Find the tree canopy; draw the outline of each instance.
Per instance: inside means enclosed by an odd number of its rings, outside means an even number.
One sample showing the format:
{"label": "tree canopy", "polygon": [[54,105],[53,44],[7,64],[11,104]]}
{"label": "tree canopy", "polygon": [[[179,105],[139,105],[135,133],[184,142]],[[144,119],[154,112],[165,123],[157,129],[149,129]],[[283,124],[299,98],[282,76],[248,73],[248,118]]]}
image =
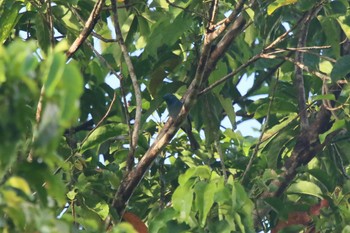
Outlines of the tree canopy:
{"label": "tree canopy", "polygon": [[[350,232],[350,152],[350,110],[349,106],[350,44],[350,3],[345,0],[211,0],[0,0],[0,229],[4,232],[277,232]],[[177,118],[165,117],[166,105],[162,96],[171,92],[181,99],[183,106]],[[194,135],[200,144],[199,150],[192,150],[187,137],[180,127],[190,113]],[[254,135],[248,135],[239,126],[254,120],[261,125]],[[248,79],[253,85],[240,88]]]}

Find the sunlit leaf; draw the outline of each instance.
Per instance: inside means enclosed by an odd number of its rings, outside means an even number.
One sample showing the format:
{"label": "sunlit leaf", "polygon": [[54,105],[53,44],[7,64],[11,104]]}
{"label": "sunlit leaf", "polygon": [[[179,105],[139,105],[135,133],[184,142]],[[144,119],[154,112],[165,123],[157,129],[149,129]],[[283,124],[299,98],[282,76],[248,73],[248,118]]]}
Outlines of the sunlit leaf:
{"label": "sunlit leaf", "polygon": [[25,194],[30,195],[31,195],[31,191],[29,186],[28,184],[23,178],[19,177],[11,177],[7,182],[6,184],[10,186],[18,189],[23,191]]}
{"label": "sunlit leaf", "polygon": [[335,121],[330,129],[324,133],[319,135],[320,143],[323,143],[328,135],[331,133],[343,128],[344,128],[345,124],[346,123],[344,119],[340,119],[342,120],[337,120]]}
{"label": "sunlit leaf", "polygon": [[114,138],[116,138],[119,136],[127,133],[127,126],[123,124],[108,124],[99,127],[90,134],[86,140],[81,146],[81,153],[87,150],[95,147],[99,145],[107,140]]}
{"label": "sunlit leaf", "polygon": [[50,35],[51,37],[49,30],[48,25],[46,21],[41,14],[37,14],[37,15],[35,18],[36,33],[38,38],[38,42],[40,46],[40,48],[45,52],[43,53],[47,53],[50,46]]}
{"label": "sunlit leaf", "polygon": [[195,192],[195,205],[199,212],[199,217],[201,226],[204,227],[206,222],[207,216],[211,208],[214,203],[214,194],[217,192],[215,183],[212,182],[208,183],[204,182],[200,182],[196,184],[194,188]]}
{"label": "sunlit leaf", "polygon": [[338,22],[340,25],[347,38],[350,38],[350,16],[348,15],[346,16],[340,16],[337,18]]}
{"label": "sunlit leaf", "polygon": [[283,6],[284,6],[296,3],[298,1],[296,0],[277,0],[275,1],[268,6],[267,11],[268,15],[271,15],[274,11]]}
{"label": "sunlit leaf", "polygon": [[57,86],[61,80],[65,67],[66,58],[63,54],[57,53],[53,53],[48,60],[47,66],[46,71],[47,69],[47,75],[43,77],[45,81],[45,92],[48,97],[51,97],[55,92],[56,89],[57,91]]}
{"label": "sunlit leaf", "polygon": [[[11,5],[11,7],[4,10],[3,14],[0,17],[0,29],[1,27],[0,34],[0,43],[4,43],[4,42],[8,37],[15,26],[17,21],[21,15],[18,14],[20,9],[23,7],[22,3],[18,1],[14,1]],[[5,4],[6,5],[8,3],[1,3],[0,6],[3,4]],[[4,1],[7,2],[11,2],[9,1]]]}
{"label": "sunlit leaf", "polygon": [[189,217],[192,206],[192,202],[194,194],[194,192],[189,182],[185,183],[187,184],[182,185],[177,188],[172,196],[172,200],[173,208],[178,211],[179,215],[179,220],[182,221],[186,221]]}
{"label": "sunlit leaf", "polygon": [[309,195],[317,197],[322,198],[322,193],[321,189],[317,185],[313,183],[308,181],[304,181],[300,180],[293,184],[288,188],[288,193],[295,194],[300,194]]}
{"label": "sunlit leaf", "polygon": [[236,115],[235,110],[232,104],[232,100],[229,98],[224,99],[222,96],[218,95],[218,98],[226,113],[231,123],[233,129],[237,128],[236,127]]}

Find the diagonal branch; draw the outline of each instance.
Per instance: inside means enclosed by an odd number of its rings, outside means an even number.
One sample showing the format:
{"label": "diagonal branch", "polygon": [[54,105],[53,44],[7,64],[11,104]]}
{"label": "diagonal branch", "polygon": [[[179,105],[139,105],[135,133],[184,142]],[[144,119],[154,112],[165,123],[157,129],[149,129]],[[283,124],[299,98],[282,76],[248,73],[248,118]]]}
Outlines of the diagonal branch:
{"label": "diagonal branch", "polygon": [[70,47],[66,53],[66,55],[68,59],[77,51],[87,38],[89,36],[98,20],[103,4],[104,6],[105,0],[98,0],[95,4],[93,9],[88,19],[85,24],[83,29],[80,34],[73,43]]}
{"label": "diagonal branch", "polygon": [[127,66],[132,83],[134,89],[136,102],[136,112],[135,117],[134,128],[130,140],[130,147],[128,156],[127,167],[130,172],[134,164],[134,156],[139,136],[139,132],[141,119],[141,113],[142,103],[140,87],[139,87],[136,75],[133,64],[130,57],[126,46],[123,38],[119,23],[117,10],[116,1],[111,1],[112,5],[114,27],[118,42],[120,47],[123,54],[124,59]]}
{"label": "diagonal branch", "polygon": [[[185,120],[190,109],[194,104],[197,98],[197,95],[204,80],[206,80],[213,68],[207,70],[208,64],[208,59],[212,59],[211,62],[212,66],[215,66],[217,60],[221,58],[221,55],[210,58],[211,55],[213,39],[211,39],[211,32],[207,31],[208,32],[204,35],[204,39],[200,57],[196,69],[196,73],[188,89],[183,98],[183,106],[176,120],[170,117],[163,128],[159,133],[157,137],[146,153],[142,157],[136,167],[128,172],[123,179],[114,197],[112,205],[121,217],[128,202],[134,191],[153,162],[158,155],[175,134],[184,120]],[[239,23],[236,23],[235,26],[230,28],[226,38],[232,37],[229,39],[225,39],[225,46],[229,46],[229,45],[234,37],[239,32],[244,20],[240,18]],[[240,13],[238,11],[234,18]]]}
{"label": "diagonal branch", "polygon": [[[261,194],[258,200],[261,206],[258,206],[255,210],[254,216],[256,225],[259,220],[258,216],[265,216],[272,209],[264,203],[264,199],[270,197],[277,197],[281,196],[292,181],[295,177],[297,173],[297,168],[303,165],[305,165],[314,158],[317,154],[321,152],[327,144],[329,144],[330,140],[334,134],[330,135],[326,138],[325,142],[321,144],[319,140],[319,135],[325,132],[330,129],[333,123],[331,120],[331,113],[326,107],[322,105],[320,111],[317,113],[316,118],[310,126],[308,131],[301,131],[297,138],[296,143],[294,147],[291,155],[286,162],[283,167],[282,172],[277,179],[273,180],[270,184],[274,191],[267,190]],[[337,99],[344,85],[340,84],[336,84],[330,88],[330,93],[334,94]]]}

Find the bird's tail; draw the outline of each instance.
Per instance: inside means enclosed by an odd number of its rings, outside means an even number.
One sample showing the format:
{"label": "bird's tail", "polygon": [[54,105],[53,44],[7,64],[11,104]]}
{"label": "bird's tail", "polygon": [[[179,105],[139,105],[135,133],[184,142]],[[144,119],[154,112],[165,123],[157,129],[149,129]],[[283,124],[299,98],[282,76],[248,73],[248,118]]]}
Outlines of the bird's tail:
{"label": "bird's tail", "polygon": [[191,148],[192,150],[196,150],[199,149],[200,145],[199,144],[195,138],[192,132],[193,131],[188,131],[187,133],[186,131],[189,140],[190,142]]}

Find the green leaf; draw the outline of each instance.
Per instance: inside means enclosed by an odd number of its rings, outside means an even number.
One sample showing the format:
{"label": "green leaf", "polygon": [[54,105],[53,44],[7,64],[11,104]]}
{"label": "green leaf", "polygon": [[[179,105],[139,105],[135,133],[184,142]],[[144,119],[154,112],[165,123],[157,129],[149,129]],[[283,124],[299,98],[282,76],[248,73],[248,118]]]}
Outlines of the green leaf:
{"label": "green leaf", "polygon": [[337,20],[341,27],[347,38],[350,39],[350,16],[348,15],[346,16],[342,15],[337,18]]}
{"label": "green leaf", "polygon": [[294,183],[289,187],[287,192],[290,194],[301,194],[314,196],[320,198],[322,198],[322,192],[320,188],[314,183],[307,181],[300,180],[295,183]]}
{"label": "green leaf", "polygon": [[235,129],[236,127],[236,114],[234,108],[232,104],[232,100],[229,98],[223,99],[225,98],[221,95],[217,95],[218,98],[229,119],[231,123],[232,129]]}
{"label": "green leaf", "polygon": [[136,231],[134,227],[130,223],[124,222],[122,222],[118,224],[114,227],[113,226],[113,231],[110,232],[114,233],[138,233],[138,231]]}
{"label": "green leaf", "polygon": [[214,203],[214,195],[216,192],[216,184],[212,182],[209,183],[201,181],[196,184],[194,188],[195,192],[195,204],[199,214],[200,226],[204,227],[206,223],[207,216],[211,208]]}
{"label": "green leaf", "polygon": [[238,226],[240,230],[240,232],[244,233],[246,232],[245,229],[244,225],[243,225],[241,217],[238,213],[234,213],[233,215],[235,220],[235,222]]}
{"label": "green leaf", "polygon": [[183,185],[187,183],[187,181],[193,177],[196,171],[196,168],[194,167],[190,167],[192,168],[187,169],[185,173],[180,175],[178,179],[180,185]]}
{"label": "green leaf", "polygon": [[[333,68],[333,64],[331,62],[327,61],[322,61],[322,63],[321,61],[319,65],[320,69],[319,67],[320,71],[321,71],[326,74],[329,75],[330,75]],[[335,54],[335,56],[339,56],[339,51],[341,50],[338,50]]]}
{"label": "green leaf", "polygon": [[[210,145],[214,141],[218,139],[220,135],[219,129],[220,125],[220,117],[222,113],[222,107],[220,103],[218,103],[218,101],[214,94],[208,93],[201,97],[197,104],[200,108],[200,113],[203,121],[206,127],[204,129],[206,139],[206,143]],[[210,111],[207,110],[209,109]]]}
{"label": "green leaf", "polygon": [[316,95],[311,97],[312,101],[325,100],[335,100],[335,98],[334,94],[327,94],[323,95]]}
{"label": "green leaf", "polygon": [[79,193],[75,191],[77,190],[72,190],[68,192],[67,195],[68,199],[72,201],[73,200],[74,200],[76,196],[76,195]]}
{"label": "green leaf", "polygon": [[20,190],[28,196],[32,194],[29,186],[27,182],[23,178],[19,177],[13,176],[6,182],[6,185],[8,185],[12,187]]}
{"label": "green leaf", "polygon": [[102,220],[106,220],[107,217],[109,213],[109,205],[103,201],[98,203],[92,208],[94,212],[95,212],[100,216]]}
{"label": "green leaf", "polygon": [[182,221],[187,221],[190,216],[190,212],[192,207],[193,195],[194,193],[192,187],[192,183],[188,182],[183,185],[178,186],[173,195],[172,196],[172,200],[173,208],[179,212],[179,220]]}
{"label": "green leaf", "polygon": [[323,170],[318,168],[313,168],[315,169],[308,170],[308,174],[309,173],[321,182],[328,190],[330,192],[335,189],[335,184],[331,177]]}
{"label": "green leaf", "polygon": [[[0,86],[6,81],[5,70],[5,65],[4,61],[0,59],[0,71],[1,69],[0,74]],[[1,51],[1,47],[0,49]]]}
{"label": "green leaf", "polygon": [[[0,17],[0,29],[1,27],[0,34],[0,43],[4,43],[9,36],[11,32],[15,26],[21,15],[19,15],[19,11],[23,6],[21,2],[16,1],[7,9],[5,9]],[[2,4],[6,5],[6,4],[2,3],[1,6]]]}
{"label": "green leaf", "polygon": [[197,176],[203,179],[209,179],[211,174],[210,168],[207,166],[203,165],[201,166],[197,166],[195,169],[195,176]]}
{"label": "green leaf", "polygon": [[35,22],[36,34],[40,48],[47,54],[48,50],[50,46],[50,35],[48,25],[46,22],[46,21],[40,13],[38,13],[35,18]]}
{"label": "green leaf", "polygon": [[125,134],[127,134],[127,126],[124,124],[108,124],[99,127],[90,134],[86,140],[81,146],[80,151],[82,153],[87,150],[91,149],[112,138]]}
{"label": "green leaf", "polygon": [[[337,62],[335,63],[331,73],[331,78],[333,82],[335,82],[341,79],[343,79],[347,77],[347,76],[350,72],[350,65],[349,67],[350,59],[350,55],[345,55],[337,60]],[[350,31],[350,28],[349,29]]]}
{"label": "green leaf", "polygon": [[323,143],[328,135],[331,133],[343,128],[344,128],[346,121],[343,119],[339,120],[337,120],[335,121],[330,129],[324,133],[319,135],[320,144],[321,143]]}
{"label": "green leaf", "polygon": [[177,214],[175,210],[172,208],[166,208],[161,211],[153,218],[148,221],[150,221],[149,226],[149,232],[157,233],[160,232],[159,230],[167,225],[167,222],[175,218],[176,218]]}
{"label": "green leaf", "polygon": [[[275,97],[273,101],[270,109],[270,113],[272,114],[276,113],[285,114],[295,112],[297,112],[297,107],[293,103],[286,101],[286,99],[279,97]],[[269,102],[269,98],[267,98],[263,101],[259,101],[255,103],[259,105],[258,106],[256,110],[255,109],[254,118],[258,119],[267,115],[268,114]]]}
{"label": "green leaf", "polygon": [[46,68],[47,72],[45,76],[44,74],[45,88],[45,92],[47,97],[52,97],[57,89],[57,85],[61,80],[65,67],[66,58],[64,54],[62,53],[55,53],[50,56],[46,65]]}
{"label": "green leaf", "polygon": [[74,63],[70,63],[66,65],[62,75],[61,85],[62,85],[63,92],[60,97],[61,97],[61,104],[60,102],[61,110],[61,114],[60,123],[63,127],[67,128],[71,125],[72,119],[73,121],[77,115],[78,117],[79,103],[79,99],[83,91],[83,79],[77,67]]}
{"label": "green leaf", "polygon": [[268,15],[271,15],[274,11],[283,6],[284,6],[296,3],[298,1],[296,0],[277,0],[275,1],[268,6],[267,11]]}
{"label": "green leaf", "polygon": [[[335,57],[339,57],[340,55],[340,46],[338,42],[339,41],[340,31],[337,21],[334,19],[329,17],[319,16],[318,18],[322,26],[323,30],[326,35],[327,41],[332,47],[333,55],[334,53]],[[324,72],[325,72],[324,69],[323,70],[321,65],[320,68],[320,70]],[[325,73],[329,74],[329,72],[327,72]],[[326,62],[329,63],[329,61]]]}
{"label": "green leaf", "polygon": [[46,105],[42,115],[40,125],[39,123],[38,131],[36,135],[36,139],[34,143],[35,147],[39,149],[53,144],[59,133],[59,113],[60,109],[59,108],[55,103],[50,102],[46,104]]}
{"label": "green leaf", "polygon": [[285,207],[283,202],[280,198],[270,197],[271,198],[267,198],[263,200],[271,206],[273,210],[279,214],[281,214]]}
{"label": "green leaf", "polygon": [[346,225],[343,229],[342,232],[343,233],[350,233],[350,225]]}

